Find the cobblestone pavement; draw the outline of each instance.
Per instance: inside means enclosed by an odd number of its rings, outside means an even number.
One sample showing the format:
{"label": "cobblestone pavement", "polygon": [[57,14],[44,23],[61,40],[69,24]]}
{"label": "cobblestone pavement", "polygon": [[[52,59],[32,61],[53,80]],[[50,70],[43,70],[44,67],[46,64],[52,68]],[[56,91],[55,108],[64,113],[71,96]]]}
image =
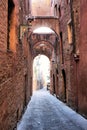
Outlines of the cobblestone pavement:
{"label": "cobblestone pavement", "polygon": [[20,122],[18,123],[17,130],[87,130],[87,120],[85,119],[81,116],[68,107],[63,103],[50,94],[49,92],[43,89],[44,90],[40,90],[34,93],[29,104],[28,105],[24,115],[23,116]]}

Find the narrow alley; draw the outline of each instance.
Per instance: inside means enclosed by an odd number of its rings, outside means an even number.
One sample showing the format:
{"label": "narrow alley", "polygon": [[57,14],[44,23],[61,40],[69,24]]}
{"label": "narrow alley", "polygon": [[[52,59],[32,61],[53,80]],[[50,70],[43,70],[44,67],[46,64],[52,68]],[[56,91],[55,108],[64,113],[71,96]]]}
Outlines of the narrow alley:
{"label": "narrow alley", "polygon": [[[87,0],[0,0],[0,130],[57,130],[87,130]],[[42,88],[46,85],[47,90]]]}
{"label": "narrow alley", "polygon": [[34,92],[34,93],[29,104],[28,105],[24,115],[23,116],[21,120],[18,124],[17,130],[87,130],[87,120],[80,115],[75,112],[70,108],[68,107],[63,103],[50,94],[48,90],[47,92],[45,89],[44,89]]}

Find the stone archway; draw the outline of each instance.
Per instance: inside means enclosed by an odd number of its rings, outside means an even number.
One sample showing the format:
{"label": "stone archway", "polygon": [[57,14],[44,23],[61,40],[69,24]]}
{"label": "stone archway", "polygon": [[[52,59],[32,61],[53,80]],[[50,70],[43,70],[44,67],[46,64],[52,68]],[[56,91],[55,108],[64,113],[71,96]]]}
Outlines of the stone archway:
{"label": "stone archway", "polygon": [[[59,29],[58,22],[58,18],[52,17],[35,17],[34,21],[32,21],[32,31],[28,38],[29,44],[31,49],[33,60],[38,54],[42,54],[47,56],[47,58],[48,56],[51,62],[53,56],[53,52],[55,52],[57,44],[59,43]],[[36,33],[33,31],[37,29],[41,27],[45,27],[49,28],[54,32],[52,33]],[[57,81],[56,80],[56,78],[57,77],[52,78],[51,76],[52,80],[53,80],[51,84],[51,85],[50,89],[52,87],[52,83]],[[54,89],[55,89],[54,91],[56,94],[56,84],[53,86],[55,86]],[[52,69],[54,69],[53,67]],[[55,81],[54,80],[54,79],[55,78]]]}
{"label": "stone archway", "polygon": [[39,17],[41,16],[36,16],[38,17],[34,17],[34,21],[32,23],[32,31],[33,31],[38,28],[41,27],[47,27],[53,30],[58,37],[59,34],[59,21],[57,17],[54,17],[50,16],[52,17],[44,16]]}
{"label": "stone archway", "polygon": [[37,55],[33,60],[33,81],[32,90],[33,92],[37,90],[41,89],[47,86],[48,80],[49,77],[49,83],[50,81],[50,59],[45,55],[41,55],[43,54],[39,55],[41,54]]}

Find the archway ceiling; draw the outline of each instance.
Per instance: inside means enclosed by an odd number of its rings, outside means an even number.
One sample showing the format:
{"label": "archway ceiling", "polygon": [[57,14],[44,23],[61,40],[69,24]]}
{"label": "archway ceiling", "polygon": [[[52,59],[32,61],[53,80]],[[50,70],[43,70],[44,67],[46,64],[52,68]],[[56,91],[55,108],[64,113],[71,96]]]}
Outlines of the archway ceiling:
{"label": "archway ceiling", "polygon": [[56,34],[57,35],[59,35],[59,21],[58,17],[51,16],[53,17],[49,16],[35,16],[33,21],[32,22],[32,31],[33,31],[38,28],[43,27],[47,27],[53,30]]}
{"label": "archway ceiling", "polygon": [[34,46],[37,42],[42,41],[46,41],[50,43],[54,46],[56,43],[57,36],[54,34],[56,33],[52,34],[54,33],[50,34],[42,34],[32,33],[31,37],[30,35],[30,39],[31,43],[30,41],[31,46]]}
{"label": "archway ceiling", "polygon": [[49,42],[43,41],[41,41],[37,43],[33,46],[33,52],[32,50],[33,54],[34,57],[39,54],[43,54],[49,57],[50,58],[51,58],[53,49],[53,47]]}
{"label": "archway ceiling", "polygon": [[41,54],[45,55],[50,59],[51,59],[52,53],[52,52],[49,48],[45,47],[38,47],[34,49],[33,52],[33,58],[38,55]]}
{"label": "archway ceiling", "polygon": [[40,47],[44,46],[48,47],[53,50],[54,46],[48,41],[42,40],[40,41],[39,41],[33,45],[33,49],[37,48],[37,46],[41,46]]}
{"label": "archway ceiling", "polygon": [[33,55],[34,57],[39,54],[43,54],[49,57],[50,59],[52,55],[52,52],[56,43],[56,39],[57,39],[56,35],[52,33],[53,34],[40,34],[32,33],[32,34],[30,38],[30,43],[32,50]]}
{"label": "archway ceiling", "polygon": [[[30,44],[33,55],[40,54],[44,54],[45,52],[45,56],[46,54],[49,58],[50,57],[52,56],[52,52],[55,47],[56,49],[56,44],[58,43],[59,39],[59,21],[57,17],[51,16],[35,16],[33,21],[32,22],[32,32],[30,36],[29,34],[29,44]],[[38,33],[40,34],[33,32],[37,29],[42,27],[46,27],[51,29],[52,31],[52,33],[44,34],[46,33],[41,34],[43,33]],[[45,45],[43,46],[39,44],[43,44]],[[43,42],[44,40],[44,43]]]}

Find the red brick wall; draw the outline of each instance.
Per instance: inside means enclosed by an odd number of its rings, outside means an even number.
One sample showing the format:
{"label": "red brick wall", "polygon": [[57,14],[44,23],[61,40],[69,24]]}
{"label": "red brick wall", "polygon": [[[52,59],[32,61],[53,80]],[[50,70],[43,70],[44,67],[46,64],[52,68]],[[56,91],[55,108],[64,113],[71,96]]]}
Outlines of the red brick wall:
{"label": "red brick wall", "polygon": [[[73,41],[74,47],[73,53],[74,52],[73,54],[72,52],[71,59],[71,66],[70,71],[71,69],[70,74],[71,72],[70,76],[70,80],[71,84],[72,92],[74,95],[74,96],[71,100],[75,101],[73,103],[75,104],[69,104],[72,106],[79,112],[83,115],[85,115],[87,118],[87,86],[86,88],[87,84],[87,66],[86,68],[87,64],[87,57],[86,53],[87,47],[86,43],[87,43],[86,35],[87,31],[86,27],[87,25],[87,13],[86,13],[87,11],[86,6],[87,2],[85,0],[83,1],[79,1],[77,0],[72,2],[72,11],[73,21],[74,27],[73,25],[74,37]],[[80,58],[79,56],[79,61],[75,59],[74,54],[78,55],[79,54]]]}
{"label": "red brick wall", "polygon": [[73,91],[71,91],[73,95],[72,99],[70,100],[74,101],[70,104],[75,110],[78,110],[78,81],[77,76],[78,78],[78,71],[77,73],[78,69],[78,62],[74,60],[76,59],[73,57],[79,53],[79,49],[78,45],[79,47],[79,42],[80,28],[80,1],[76,0],[74,1],[72,1],[72,5],[71,6],[72,10],[71,14],[72,12],[72,18],[73,32],[73,50],[70,57],[71,59],[70,66],[71,64],[70,71],[70,75],[71,89]]}
{"label": "red brick wall", "polygon": [[[22,40],[22,43],[19,43],[18,37],[19,27],[18,25],[20,24],[18,20],[19,20],[19,14],[18,16],[19,10],[18,10],[19,8],[18,1],[14,0],[15,8],[15,14],[14,12],[15,20],[16,20],[13,25],[14,30],[13,32],[15,37],[10,40],[10,45],[14,44],[11,42],[14,41],[15,48],[15,52],[11,47],[9,51],[7,51],[7,11],[7,1],[5,0],[1,0],[0,3],[0,43],[0,129],[3,130],[13,130],[21,116],[25,106],[25,104],[27,104],[30,99],[31,91],[31,87],[32,81],[31,83],[32,72],[32,68],[31,70],[32,63],[31,52],[29,52],[29,45],[26,40],[26,38]],[[27,75],[28,76],[25,81],[25,75]],[[28,70],[29,68],[29,72]],[[26,89],[25,87],[26,85]],[[26,101],[24,100],[26,99]],[[30,64],[27,64],[28,63]],[[26,98],[25,97],[26,95]]]}
{"label": "red brick wall", "polygon": [[[58,70],[59,70],[59,89],[58,87],[59,94],[59,98],[62,98],[60,99],[65,100],[64,97],[65,93],[64,95],[65,91],[64,93],[65,90],[64,89],[64,83],[63,79],[64,80],[62,72],[63,72],[62,70],[66,71],[65,72],[66,82],[66,99],[68,104],[73,102],[72,99],[73,96],[72,91],[70,80],[70,56],[72,49],[71,51],[71,46],[73,45],[69,44],[68,39],[68,29],[67,27],[69,20],[70,22],[71,16],[70,4],[69,3],[67,4],[66,0],[61,0],[60,5],[61,14],[59,18],[60,24],[60,34],[62,31],[62,42],[60,37],[60,53],[58,54],[60,54],[59,58],[60,56],[60,61],[59,66],[60,66]],[[62,62],[62,58],[63,56],[63,61]],[[63,55],[62,54],[63,52]]]}
{"label": "red brick wall", "polygon": [[[1,0],[0,3],[0,13],[1,11],[0,16],[0,40],[1,38],[0,43],[0,50],[5,51],[6,51],[7,45],[6,38],[7,40],[7,10],[6,12],[7,8],[7,0],[4,2],[4,0]],[[3,19],[4,17],[4,21]]]}
{"label": "red brick wall", "polygon": [[[58,79],[58,94],[57,94],[63,101],[64,99],[64,84],[63,80],[62,69],[66,70],[65,71],[66,77],[66,98],[68,105],[69,105],[84,115],[87,116],[87,86],[86,88],[87,84],[87,58],[86,54],[87,46],[86,44],[87,40],[86,36],[87,30],[86,28],[87,24],[87,11],[86,6],[87,2],[85,0],[83,1],[77,1],[79,0],[72,1],[72,2],[71,6],[68,2],[68,5],[65,0],[63,2],[63,0],[60,2],[61,16],[59,17],[60,25],[60,32],[62,32],[62,42],[60,42],[60,50],[58,50],[58,60],[57,58],[58,64],[58,72],[59,70]],[[72,35],[73,37],[72,44],[69,44],[68,41],[68,32],[67,28],[68,22],[71,18],[72,22]],[[62,62],[62,51],[63,51],[63,57],[64,61],[63,65],[61,64]],[[75,56],[79,56],[80,53],[80,59],[78,60],[76,60]],[[63,50],[62,50],[62,46],[63,46]],[[71,8],[72,10],[69,9]],[[55,76],[56,78],[56,73]]]}
{"label": "red brick wall", "polygon": [[79,110],[81,113],[86,115],[87,117],[87,7],[86,9],[87,1],[85,0],[79,2],[82,4],[80,6],[80,42],[79,47],[80,55],[80,59],[78,69],[78,94],[79,92],[78,97],[79,101],[78,102]]}

